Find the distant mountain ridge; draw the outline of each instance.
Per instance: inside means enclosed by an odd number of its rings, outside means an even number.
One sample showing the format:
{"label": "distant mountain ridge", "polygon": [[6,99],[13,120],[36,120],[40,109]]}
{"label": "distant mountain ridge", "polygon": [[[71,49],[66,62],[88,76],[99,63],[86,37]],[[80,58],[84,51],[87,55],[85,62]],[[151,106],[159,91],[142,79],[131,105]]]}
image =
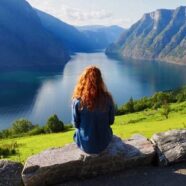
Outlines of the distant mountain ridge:
{"label": "distant mountain ridge", "polygon": [[138,22],[131,26],[131,28],[124,33],[122,35],[118,41],[110,45],[106,50],[106,55],[120,55],[126,57],[133,58],[137,59],[158,60],[176,63],[181,64],[186,64],[186,6],[181,6],[174,10],[162,9],[157,10],[153,12],[145,14]]}
{"label": "distant mountain ridge", "polygon": [[46,68],[50,70],[50,69],[57,68],[61,67],[69,58],[68,53],[64,50],[64,46],[51,34],[46,31],[42,25],[40,20],[36,13],[26,0],[0,0],[0,43],[1,41],[0,50],[0,69],[16,69],[14,68],[23,69],[36,69],[36,67],[41,70]]}
{"label": "distant mountain ridge", "polygon": [[102,26],[96,31],[92,31],[93,27],[89,25],[89,30],[82,31],[74,26],[66,23],[46,13],[34,8],[25,0],[1,0],[0,5],[0,70],[10,69],[15,70],[15,69],[22,70],[28,69],[29,70],[35,70],[60,71],[62,66],[70,59],[70,54],[77,52],[92,52],[104,49],[111,43],[115,41],[115,38],[118,38],[123,29],[115,26],[109,28]]}
{"label": "distant mountain ridge", "polygon": [[98,25],[100,26],[82,26],[76,27],[72,25],[66,23],[53,16],[46,13],[42,11],[35,9],[43,25],[47,30],[49,32],[56,36],[64,45],[66,48],[72,52],[92,52],[96,50],[103,49],[104,49],[111,43],[116,41],[124,30],[124,29],[118,26],[109,26],[109,27]]}
{"label": "distant mountain ridge", "polygon": [[119,38],[120,35],[124,32],[125,32],[125,29],[116,25],[110,26],[92,25],[88,25],[86,26],[82,26],[76,27],[83,33],[84,33],[89,41],[92,40],[94,45],[99,49],[104,49],[108,47],[111,43],[116,42]]}
{"label": "distant mountain ridge", "polygon": [[87,52],[92,50],[92,48],[86,38],[84,34],[82,33],[77,29],[73,26],[62,21],[55,17],[37,9],[35,9],[40,19],[42,24],[45,28],[45,29],[56,37],[66,48],[68,50],[72,52]]}

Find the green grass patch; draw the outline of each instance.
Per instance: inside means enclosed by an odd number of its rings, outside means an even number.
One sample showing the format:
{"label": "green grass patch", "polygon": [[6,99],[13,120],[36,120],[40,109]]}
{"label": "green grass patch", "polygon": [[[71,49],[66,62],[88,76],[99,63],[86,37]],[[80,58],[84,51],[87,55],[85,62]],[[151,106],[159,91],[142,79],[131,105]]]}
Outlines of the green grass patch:
{"label": "green grass patch", "polygon": [[[119,136],[125,139],[136,133],[139,133],[149,138],[155,133],[164,131],[172,129],[186,128],[186,102],[181,103],[177,103],[171,104],[171,111],[169,114],[169,118],[167,119],[161,115],[162,109],[154,110],[148,110],[136,113],[128,114],[115,117],[115,122],[112,127],[114,134]],[[70,130],[72,131],[62,132],[64,133],[47,134],[17,138],[0,140],[0,147],[4,144],[11,144],[15,143],[19,145],[16,150],[16,154],[9,156],[8,159],[24,162],[28,157],[32,155],[40,152],[48,148],[57,147],[61,147],[72,142],[73,138],[74,129]]]}

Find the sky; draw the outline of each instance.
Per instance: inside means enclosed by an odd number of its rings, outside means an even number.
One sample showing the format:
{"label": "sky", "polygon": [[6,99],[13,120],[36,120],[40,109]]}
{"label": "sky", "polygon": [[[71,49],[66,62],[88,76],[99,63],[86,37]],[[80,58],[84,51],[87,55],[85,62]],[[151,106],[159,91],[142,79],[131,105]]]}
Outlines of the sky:
{"label": "sky", "polygon": [[107,25],[105,26],[114,25],[118,25],[123,27],[128,28],[142,17],[144,13],[152,12],[154,10],[163,8],[170,9],[174,9],[179,6],[186,6],[186,0],[26,0],[34,7],[50,14],[60,19],[65,22],[76,26],[91,25]]}

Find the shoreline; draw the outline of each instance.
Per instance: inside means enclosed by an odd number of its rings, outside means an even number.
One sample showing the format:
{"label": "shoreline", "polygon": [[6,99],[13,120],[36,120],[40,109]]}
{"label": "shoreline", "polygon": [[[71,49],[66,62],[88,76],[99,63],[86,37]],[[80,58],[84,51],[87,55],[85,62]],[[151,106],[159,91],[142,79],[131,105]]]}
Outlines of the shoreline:
{"label": "shoreline", "polygon": [[129,60],[133,60],[147,62],[154,61],[152,62],[164,63],[173,64],[177,65],[186,66],[186,63],[181,63],[171,60],[160,59],[156,58],[154,59],[139,57],[138,58],[134,57],[129,57],[119,54],[107,54],[105,53],[106,56],[110,58],[115,59],[125,60],[125,59]]}

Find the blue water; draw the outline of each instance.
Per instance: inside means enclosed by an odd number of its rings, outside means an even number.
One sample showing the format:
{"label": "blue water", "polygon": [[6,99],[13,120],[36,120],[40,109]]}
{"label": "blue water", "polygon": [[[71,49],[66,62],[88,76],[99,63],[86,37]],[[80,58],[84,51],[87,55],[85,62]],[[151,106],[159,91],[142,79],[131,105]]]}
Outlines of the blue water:
{"label": "blue water", "polygon": [[13,121],[19,118],[27,118],[35,124],[43,125],[49,116],[55,113],[66,123],[70,123],[71,117],[70,109],[71,107],[71,98],[72,92],[77,80],[77,78],[85,67],[93,64],[97,66],[101,69],[104,79],[109,90],[112,94],[116,103],[120,105],[126,102],[131,96],[134,98],[138,98],[151,95],[156,91],[173,89],[181,86],[186,85],[186,66],[176,65],[167,63],[148,61],[128,60],[130,59],[122,60],[110,59],[103,53],[78,53],[72,57],[72,58],[58,74],[25,72],[1,72],[0,77],[0,130],[9,127]]}

